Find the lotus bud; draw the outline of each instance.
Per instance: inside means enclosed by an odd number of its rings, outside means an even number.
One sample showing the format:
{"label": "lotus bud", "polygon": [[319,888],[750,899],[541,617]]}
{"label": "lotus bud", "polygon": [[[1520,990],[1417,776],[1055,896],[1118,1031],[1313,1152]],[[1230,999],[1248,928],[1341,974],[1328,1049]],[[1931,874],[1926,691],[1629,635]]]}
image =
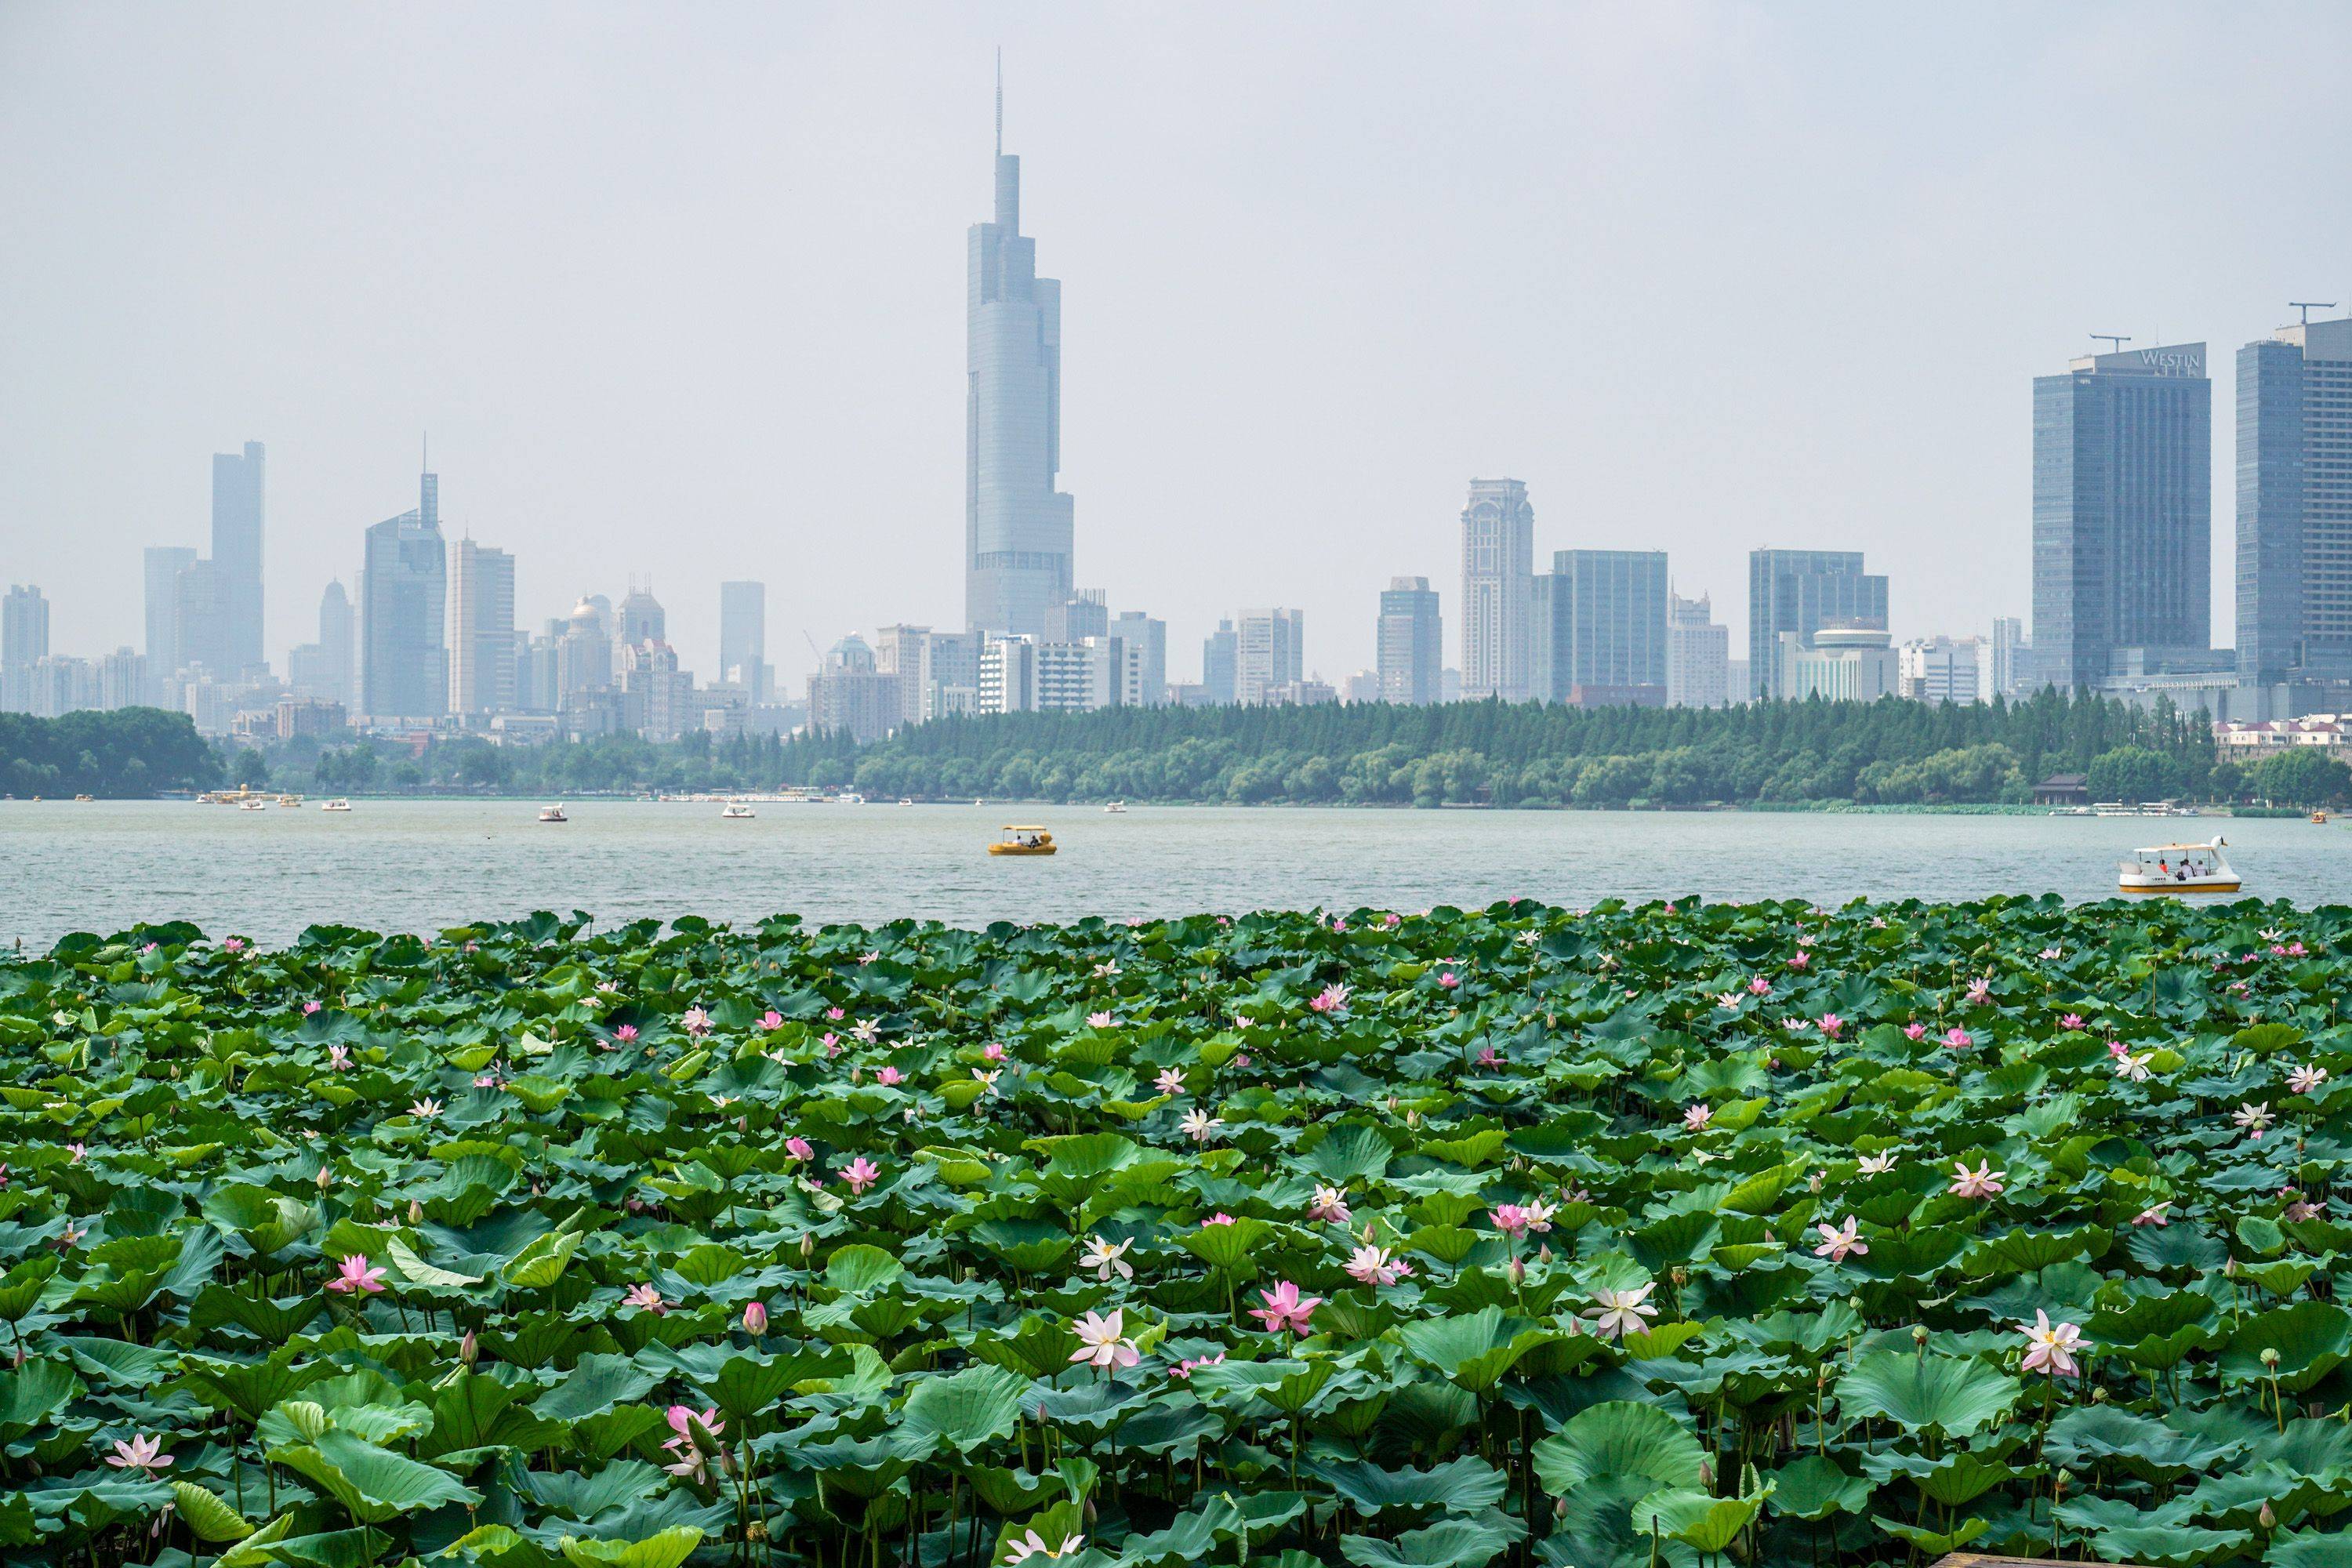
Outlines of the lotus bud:
{"label": "lotus bud", "polygon": [[745,1331],[756,1339],[764,1336],[768,1327],[768,1314],[764,1305],[756,1299],[745,1306],[742,1321]]}
{"label": "lotus bud", "polygon": [[2091,1394],[2091,1401],[2094,1405],[2105,1403],[2109,1396],[2108,1390],[2103,1386],[2094,1386]]}
{"label": "lotus bud", "polygon": [[1817,1194],[1821,1191],[1822,1184],[1822,1174],[1818,1170],[1810,1174],[1808,1181],[1808,1189],[1810,1193]]}
{"label": "lotus bud", "polygon": [[412,1226],[420,1225],[424,1218],[424,1210],[420,1200],[412,1199],[408,1210],[407,1222]]}
{"label": "lotus bud", "polygon": [[1548,1243],[1539,1244],[1538,1256],[1538,1262],[1547,1265],[1553,1261],[1554,1256]]}
{"label": "lotus bud", "polygon": [[331,1186],[333,1181],[332,1173],[322,1165],[316,1176],[316,1184],[322,1193]]}
{"label": "lotus bud", "polygon": [[1553,1510],[1556,1521],[1565,1519],[1568,1509],[1568,1499],[1563,1496],[1556,1500]]}
{"label": "lotus bud", "polygon": [[800,1255],[804,1263],[813,1258],[814,1250],[814,1236],[804,1233],[799,1243]]}
{"label": "lotus bud", "polygon": [[458,1358],[462,1365],[471,1367],[477,1363],[479,1357],[479,1346],[476,1332],[469,1329],[463,1334],[458,1350]]}
{"label": "lotus bud", "polygon": [[2258,1510],[2257,1522],[2264,1531],[2275,1528],[2277,1521],[2275,1514],[2269,1501],[2265,1500]]}
{"label": "lotus bud", "polygon": [[315,1402],[296,1400],[285,1402],[278,1407],[285,1413],[289,1423],[306,1442],[315,1443],[326,1429],[326,1415],[322,1407]]}
{"label": "lotus bud", "polygon": [[1678,1266],[1669,1271],[1669,1278],[1673,1285],[1678,1289],[1687,1284],[1689,1277],[1687,1268]]}
{"label": "lotus bud", "polygon": [[1420,1117],[1417,1110],[1409,1110],[1405,1116],[1405,1123],[1408,1129],[1417,1129],[1420,1122]]}
{"label": "lotus bud", "polygon": [[1524,1261],[1515,1257],[1510,1261],[1510,1275],[1515,1286],[1524,1284],[1527,1273]]}
{"label": "lotus bud", "polygon": [[1702,1489],[1712,1492],[1716,1483],[1716,1470],[1712,1457],[1708,1456],[1702,1458],[1700,1469],[1700,1485]]}
{"label": "lotus bud", "polygon": [[2238,1267],[2234,1257],[2226,1258],[2223,1269],[2224,1277],[2234,1278],[2238,1271]]}

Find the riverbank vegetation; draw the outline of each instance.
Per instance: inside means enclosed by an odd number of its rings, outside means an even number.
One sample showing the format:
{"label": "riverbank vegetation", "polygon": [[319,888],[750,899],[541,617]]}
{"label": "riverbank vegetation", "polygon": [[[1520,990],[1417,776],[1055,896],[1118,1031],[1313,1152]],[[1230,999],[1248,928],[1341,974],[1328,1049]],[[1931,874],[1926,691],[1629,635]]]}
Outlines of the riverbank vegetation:
{"label": "riverbank vegetation", "polygon": [[2352,790],[2352,770],[2311,752],[2248,768],[2217,761],[2204,716],[2046,693],[2023,702],[1941,708],[1889,699],[1876,703],[1777,702],[1725,710],[1585,710],[1484,702],[1408,709],[1378,704],[1300,708],[1113,710],[1081,715],[1024,714],[934,721],[863,747],[839,735],[719,739],[699,736],[665,747],[622,736],[534,748],[499,748],[479,740],[436,743],[420,757],[368,745],[279,753],[269,774],[279,787],[352,794],[448,789],[558,796],[605,791],[854,788],[876,798],[1108,800],[1201,803],[1598,807],[1845,801],[1867,805],[2020,804],[2051,773],[2086,773],[2094,797],[2327,805]]}
{"label": "riverbank vegetation", "polygon": [[20,799],[68,797],[81,793],[101,797],[144,797],[164,790],[211,789],[224,775],[223,759],[199,736],[189,716],[152,708],[129,708],[108,711],[85,710],[49,720],[15,712],[0,712],[0,792]]}
{"label": "riverbank vegetation", "polygon": [[2352,1255],[2352,1029],[2342,1016],[2352,917],[2339,910],[1997,900],[1959,906],[1661,905],[1269,914],[1035,928],[593,926],[547,916],[415,938],[318,927],[281,952],[162,925],[0,959],[0,1562],[714,1568],[1679,1568],[1918,1563],[1953,1550],[2152,1563],[2318,1568],[2345,1556],[2352,1332],[2339,1264]]}

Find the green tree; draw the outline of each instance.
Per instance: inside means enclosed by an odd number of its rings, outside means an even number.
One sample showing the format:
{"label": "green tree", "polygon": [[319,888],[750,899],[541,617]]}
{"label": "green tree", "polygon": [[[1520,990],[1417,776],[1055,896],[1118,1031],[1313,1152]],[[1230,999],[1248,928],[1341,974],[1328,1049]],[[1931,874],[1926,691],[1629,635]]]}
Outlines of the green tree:
{"label": "green tree", "polygon": [[2305,807],[2341,805],[2352,792],[2352,769],[2315,748],[2294,745],[2265,758],[2252,770],[2254,793],[2273,803]]}

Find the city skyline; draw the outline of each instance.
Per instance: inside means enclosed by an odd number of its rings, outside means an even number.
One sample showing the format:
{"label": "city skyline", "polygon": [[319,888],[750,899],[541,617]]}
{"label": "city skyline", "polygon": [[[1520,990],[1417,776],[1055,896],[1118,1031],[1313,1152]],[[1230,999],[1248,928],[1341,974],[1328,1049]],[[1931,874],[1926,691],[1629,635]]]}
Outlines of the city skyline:
{"label": "city skyline", "polygon": [[[1710,592],[1743,647],[1742,558],[1760,542],[1866,551],[1878,570],[1943,591],[1896,595],[1896,636],[1966,632],[2025,605],[2030,467],[2016,388],[2103,328],[2239,343],[2270,335],[2290,298],[2337,298],[2344,216],[2287,196],[2289,177],[2164,115],[2161,86],[2224,77],[2246,47],[2220,24],[2107,10],[2032,23],[2000,53],[1956,25],[1746,17],[1709,28],[1670,17],[1467,23],[1402,49],[1398,18],[1372,13],[1331,31],[1213,9],[1161,22],[1171,59],[1118,47],[1138,23],[958,16],[910,47],[842,12],[814,38],[740,13],[698,35],[613,20],[572,37],[512,107],[461,134],[425,123],[521,49],[530,26],[493,20],[465,63],[396,37],[367,50],[335,21],[278,12],[234,53],[177,17],[131,31],[103,16],[10,16],[0,181],[33,229],[87,243],[0,258],[33,321],[1,384],[0,474],[17,500],[0,579],[44,584],[66,649],[92,658],[142,637],[114,582],[144,544],[204,541],[200,462],[250,437],[270,445],[267,657],[310,641],[317,593],[356,570],[354,544],[425,426],[468,500],[446,523],[514,553],[520,625],[648,570],[693,630],[681,661],[717,672],[715,584],[766,580],[779,689],[807,673],[804,643],[899,620],[959,621],[955,239],[983,182],[993,45],[1007,45],[1008,139],[1052,172],[1031,195],[1070,292],[1066,489],[1088,500],[1085,581],[1166,620],[1181,648],[1251,599],[1303,605],[1325,678],[1374,663],[1369,602],[1400,572],[1452,583],[1444,529],[1471,473],[1519,474],[1540,497],[1548,547],[1607,548],[1633,527],[1673,555],[1680,592]],[[2161,193],[2206,213],[2195,235],[2158,248],[2099,230],[2059,258],[2011,242],[2062,213],[2095,174],[2105,200]],[[1924,54],[1960,68],[1853,191],[1808,149],[1922,81],[1874,68]],[[1465,125],[1388,128],[1374,106],[1442,100],[1502,47],[1583,92],[1498,95]],[[649,50],[695,88],[693,110],[620,147],[595,112]],[[147,93],[186,131],[153,173],[130,179],[106,150]],[[468,261],[415,266],[378,240],[432,214],[478,234]],[[1324,45],[1362,68],[1276,113],[1252,92]],[[2074,82],[2070,68],[2129,16],[2147,61],[2130,85]],[[230,202],[245,220],[161,251],[128,244],[185,203]],[[1864,330],[1896,286],[1936,297],[1942,347]],[[110,317],[128,300],[163,343],[130,375],[131,344],[45,325]],[[1450,279],[1407,320],[1364,308],[1403,269]],[[330,59],[338,93],[406,111],[333,115],[289,59]],[[58,142],[58,87],[85,97],[102,131],[86,153]],[[239,88],[192,104],[177,68],[194,51]],[[2228,529],[2215,540],[2214,640],[2229,640]],[[2341,108],[2302,104],[2299,133],[2326,136]],[[1399,253],[1369,269],[1346,260],[1375,233]],[[269,231],[302,237],[282,263],[253,247]],[[683,299],[673,281],[708,255],[715,275]],[[2226,405],[2213,428],[2217,471],[2231,460]],[[635,224],[659,193],[683,223]],[[514,149],[462,180],[478,143]],[[1744,266],[1727,279],[1710,253],[1736,240]],[[1370,229],[1396,203],[1426,221]],[[1480,328],[1512,321],[1507,360]],[[1731,160],[1752,199],[1707,170]],[[2053,167],[2022,166],[2079,132]],[[1631,195],[1657,178],[1672,206]]]}

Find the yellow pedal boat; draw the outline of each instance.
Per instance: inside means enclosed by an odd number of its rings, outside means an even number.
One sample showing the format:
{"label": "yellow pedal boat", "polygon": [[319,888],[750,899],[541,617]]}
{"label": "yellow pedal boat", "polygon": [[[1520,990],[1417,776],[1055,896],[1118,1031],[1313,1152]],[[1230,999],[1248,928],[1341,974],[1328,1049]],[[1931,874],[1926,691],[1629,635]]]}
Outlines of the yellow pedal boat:
{"label": "yellow pedal boat", "polygon": [[1003,830],[1004,837],[987,846],[991,856],[1052,856],[1058,850],[1052,835],[1045,827],[1033,826],[1007,826]]}

